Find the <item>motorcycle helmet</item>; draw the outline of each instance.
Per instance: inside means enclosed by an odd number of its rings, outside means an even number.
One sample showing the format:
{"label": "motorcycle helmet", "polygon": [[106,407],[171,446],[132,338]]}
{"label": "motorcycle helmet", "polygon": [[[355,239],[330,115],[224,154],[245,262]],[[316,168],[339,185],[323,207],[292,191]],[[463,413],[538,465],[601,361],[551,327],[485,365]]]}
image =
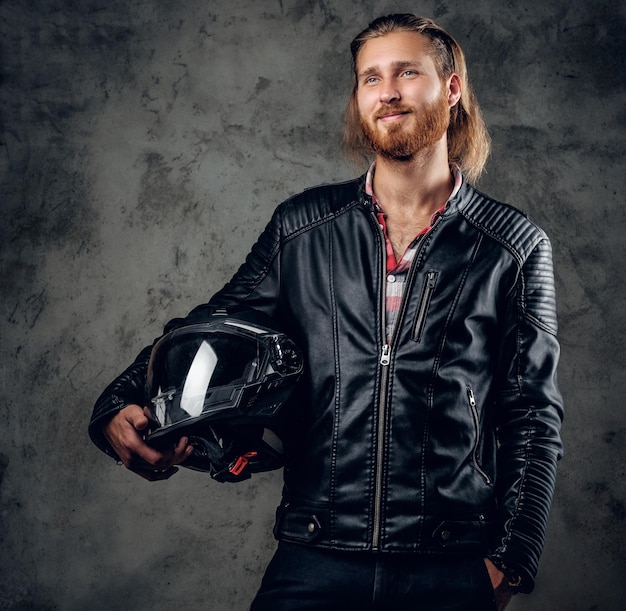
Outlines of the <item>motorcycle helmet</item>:
{"label": "motorcycle helmet", "polygon": [[182,436],[188,436],[194,451],[181,466],[208,472],[219,481],[238,481],[249,478],[251,473],[279,468],[282,464],[283,445],[277,433],[278,415],[294,388],[303,370],[302,355],[292,340],[279,330],[270,318],[258,311],[248,310],[234,313],[219,311],[203,321],[190,323],[175,329],[158,340],[153,347],[147,369],[146,390],[152,422],[146,441],[156,447],[172,444]]}

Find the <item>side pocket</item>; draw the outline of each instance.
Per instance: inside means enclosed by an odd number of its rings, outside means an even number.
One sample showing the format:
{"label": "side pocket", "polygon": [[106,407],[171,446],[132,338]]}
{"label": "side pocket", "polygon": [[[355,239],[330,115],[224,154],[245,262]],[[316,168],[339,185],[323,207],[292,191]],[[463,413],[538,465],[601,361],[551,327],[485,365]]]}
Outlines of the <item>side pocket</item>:
{"label": "side pocket", "polygon": [[476,565],[477,577],[479,588],[485,593],[484,610],[488,611],[492,610],[497,611],[496,596],[486,564],[484,558],[481,556],[475,559]]}
{"label": "side pocket", "polygon": [[434,271],[428,271],[426,277],[420,298],[418,309],[411,337],[413,341],[420,343],[427,315],[429,306],[439,273]]}

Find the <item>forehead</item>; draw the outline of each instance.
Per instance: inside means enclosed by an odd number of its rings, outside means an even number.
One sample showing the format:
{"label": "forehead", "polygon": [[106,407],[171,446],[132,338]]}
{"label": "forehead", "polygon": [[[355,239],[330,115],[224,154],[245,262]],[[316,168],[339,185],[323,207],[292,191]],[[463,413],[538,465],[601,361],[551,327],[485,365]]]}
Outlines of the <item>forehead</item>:
{"label": "forehead", "polygon": [[375,67],[382,68],[388,65],[400,63],[418,63],[425,67],[429,67],[435,70],[435,63],[431,56],[432,50],[429,39],[425,36],[416,32],[393,32],[369,40],[362,45],[356,59],[356,68],[357,74]]}

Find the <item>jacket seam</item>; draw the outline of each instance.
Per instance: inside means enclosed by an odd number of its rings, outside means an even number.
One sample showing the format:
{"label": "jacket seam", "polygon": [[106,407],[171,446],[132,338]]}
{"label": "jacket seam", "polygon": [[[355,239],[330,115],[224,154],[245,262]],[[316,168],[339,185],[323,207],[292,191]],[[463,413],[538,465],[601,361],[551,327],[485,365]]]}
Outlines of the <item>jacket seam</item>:
{"label": "jacket seam", "polygon": [[338,437],[341,394],[339,362],[338,353],[338,327],[333,263],[334,247],[331,232],[329,227],[329,234],[328,263],[329,275],[330,297],[332,306],[333,328],[333,336],[332,340],[334,361],[335,377],[335,389],[334,412],[333,420],[334,426],[331,450],[331,473],[329,495],[329,506],[330,538],[332,545],[336,544],[334,533],[336,532],[336,509],[335,509],[337,457],[337,447]]}
{"label": "jacket seam", "polygon": [[[284,244],[317,227],[332,221],[346,213],[351,209],[361,205],[357,200],[351,200],[349,204],[344,205],[337,210],[329,211],[320,218],[313,220],[307,220],[305,224],[295,229],[288,234],[284,235],[278,248],[279,248]],[[281,218],[288,211],[284,209],[281,212]]]}
{"label": "jacket seam", "polygon": [[[459,212],[468,222],[503,246],[516,260],[520,269],[520,271],[526,258],[512,244],[503,238],[501,234],[490,228],[475,217],[469,215],[464,209]],[[534,228],[532,240],[530,238],[525,242],[525,246],[528,246],[528,252],[532,252],[539,242],[545,239],[543,232],[526,217],[524,216],[530,226]],[[515,210],[519,215],[523,214],[510,206],[510,210]],[[487,199],[495,204],[495,200]]]}

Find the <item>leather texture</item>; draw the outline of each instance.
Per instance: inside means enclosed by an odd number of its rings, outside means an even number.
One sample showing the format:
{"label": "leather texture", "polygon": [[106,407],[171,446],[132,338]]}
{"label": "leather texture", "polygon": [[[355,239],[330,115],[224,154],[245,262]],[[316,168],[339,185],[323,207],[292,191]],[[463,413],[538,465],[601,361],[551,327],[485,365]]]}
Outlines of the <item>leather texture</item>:
{"label": "leather texture", "polygon": [[[305,354],[306,372],[285,415],[283,438],[287,444],[283,499],[277,511],[275,534],[281,540],[339,550],[431,554],[484,553],[514,577],[521,577],[520,590],[532,591],[554,489],[556,464],[563,451],[559,432],[564,409],[555,377],[559,353],[551,248],[546,234],[517,209],[490,199],[465,183],[422,240],[410,271],[394,337],[384,337],[385,242],[361,179],[309,189],[281,204],[238,272],[208,303],[195,309],[189,316],[201,318],[214,308],[246,305],[278,318]],[[90,432],[98,446],[111,453],[100,432],[103,421],[125,404],[145,401],[142,392],[149,349],[143,350],[134,364],[106,389],[95,406]]]}

